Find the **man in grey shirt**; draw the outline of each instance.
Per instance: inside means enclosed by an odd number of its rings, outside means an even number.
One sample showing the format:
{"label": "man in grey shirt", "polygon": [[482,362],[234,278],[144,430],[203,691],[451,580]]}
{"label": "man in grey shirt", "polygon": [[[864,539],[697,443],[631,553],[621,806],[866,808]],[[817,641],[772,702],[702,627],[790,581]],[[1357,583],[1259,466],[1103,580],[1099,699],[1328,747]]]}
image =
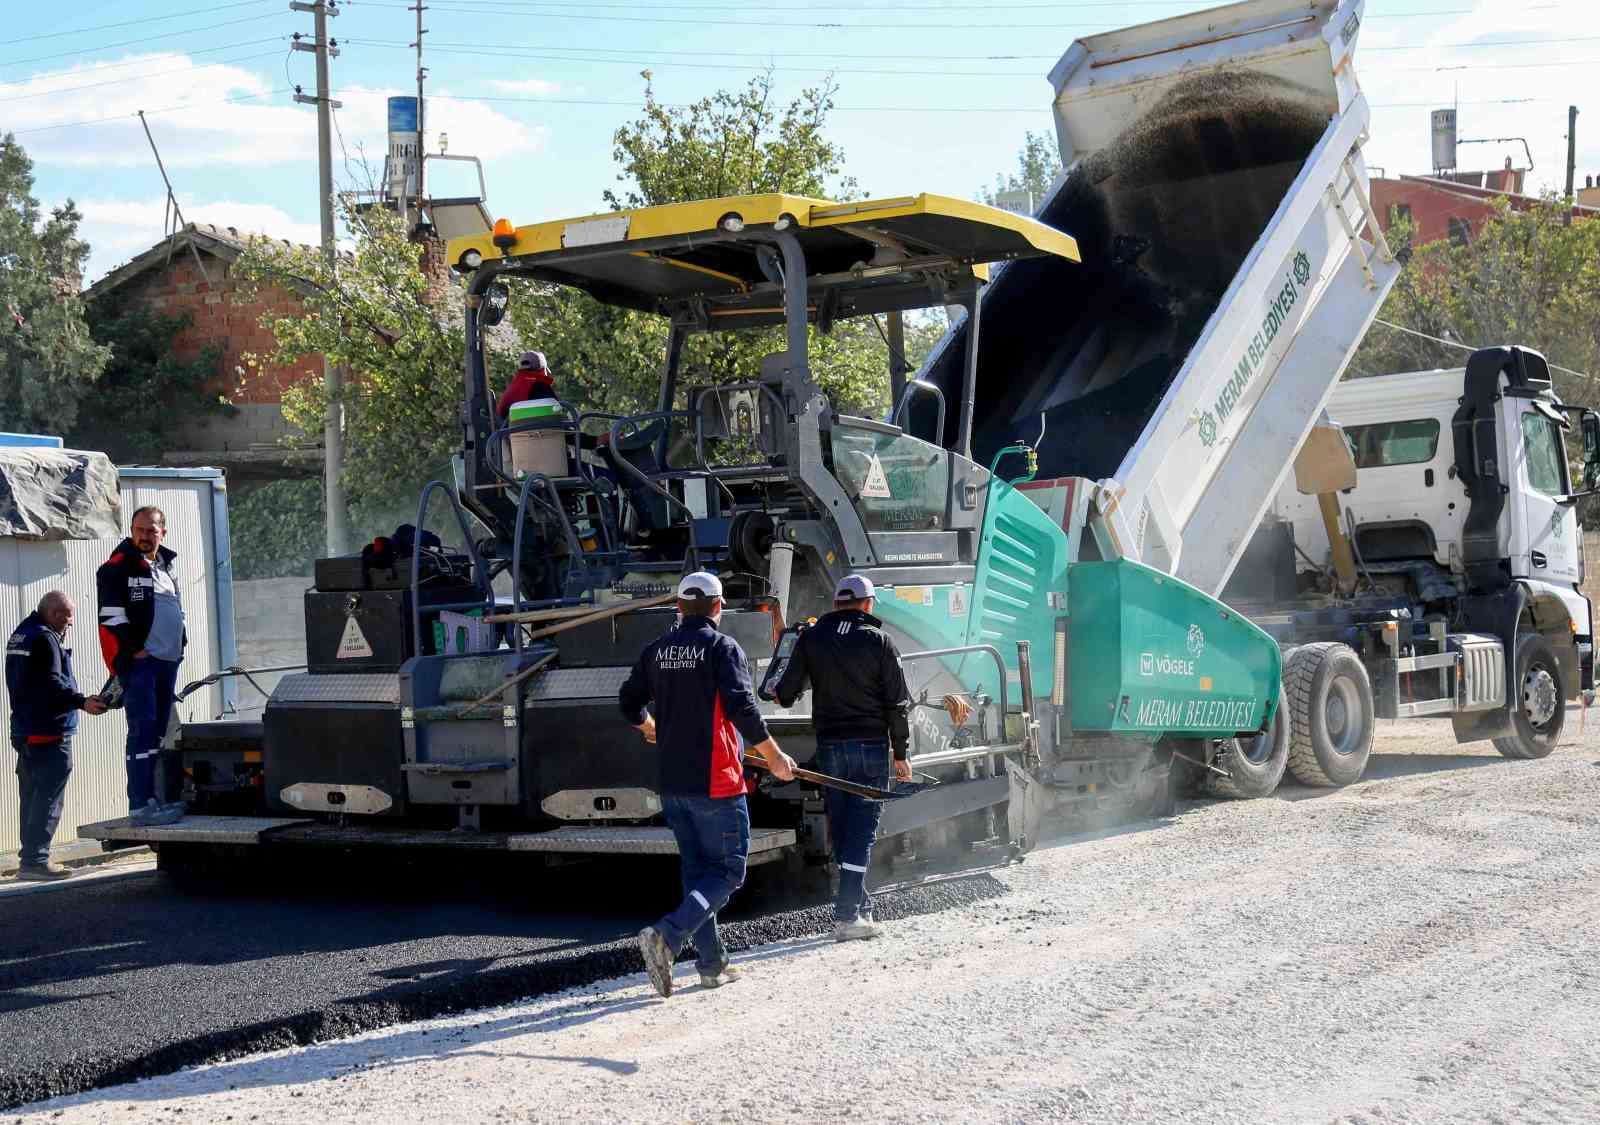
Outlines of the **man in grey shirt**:
{"label": "man in grey shirt", "polygon": [[150,505],[134,512],[129,535],[97,571],[100,638],[103,657],[122,686],[128,729],[126,757],[130,814],[150,815],[159,805],[155,783],[158,754],[171,717],[178,671],[186,643],[184,616],[175,566],[176,553],[161,545],[166,531],[164,512]]}

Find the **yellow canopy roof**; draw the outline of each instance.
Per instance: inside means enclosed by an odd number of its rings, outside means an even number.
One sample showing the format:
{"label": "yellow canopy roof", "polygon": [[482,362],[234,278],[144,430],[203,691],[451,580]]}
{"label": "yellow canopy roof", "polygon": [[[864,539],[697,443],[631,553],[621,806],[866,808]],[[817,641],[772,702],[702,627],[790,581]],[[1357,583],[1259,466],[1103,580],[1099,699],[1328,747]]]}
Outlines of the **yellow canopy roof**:
{"label": "yellow canopy roof", "polygon": [[604,302],[663,312],[676,303],[700,298],[717,307],[715,315],[760,320],[780,315],[772,300],[776,289],[760,265],[757,248],[770,244],[770,229],[780,225],[795,234],[805,254],[811,293],[817,299],[831,291],[832,316],[939,304],[929,285],[933,278],[984,276],[983,264],[1046,254],[1079,262],[1077,242],[1069,235],[1031,219],[981,204],[930,194],[846,203],[781,194],[770,194],[695,201],[518,226],[514,243],[502,251],[488,234],[455,239],[448,244],[449,261],[463,269],[465,255],[475,251],[486,262],[503,261],[510,272],[586,289]]}

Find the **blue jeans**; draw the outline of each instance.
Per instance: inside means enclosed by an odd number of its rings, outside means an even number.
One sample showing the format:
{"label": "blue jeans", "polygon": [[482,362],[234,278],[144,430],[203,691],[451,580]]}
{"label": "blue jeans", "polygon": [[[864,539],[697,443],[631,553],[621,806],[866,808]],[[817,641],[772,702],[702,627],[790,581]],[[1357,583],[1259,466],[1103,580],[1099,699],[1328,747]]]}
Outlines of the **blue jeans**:
{"label": "blue jeans", "polygon": [[678,908],[655,924],[675,956],[693,939],[698,954],[697,968],[706,975],[720,972],[729,961],[718,930],[716,916],[744,881],[750,838],[750,821],[745,797],[716,798],[667,794],[664,799],[664,814],[679,846],[684,900]]}
{"label": "blue jeans", "polygon": [[42,866],[48,862],[49,848],[62,814],[64,792],[72,769],[70,738],[47,744],[28,744],[25,739],[13,737],[12,744],[17,754],[16,771],[19,785],[20,843],[19,865],[26,867]]}
{"label": "blue jeans", "polygon": [[[835,921],[844,922],[872,916],[872,902],[865,883],[883,805],[827,787],[822,792],[830,831],[834,861],[841,871],[835,906]],[[817,769],[834,777],[883,789],[889,787],[891,764],[887,738],[868,739],[818,739]]]}
{"label": "blue jeans", "polygon": [[172,711],[179,663],[152,657],[132,660],[132,667],[122,679],[124,703],[128,730],[125,757],[130,811],[138,810],[156,797],[156,770],[160,744],[166,734]]}

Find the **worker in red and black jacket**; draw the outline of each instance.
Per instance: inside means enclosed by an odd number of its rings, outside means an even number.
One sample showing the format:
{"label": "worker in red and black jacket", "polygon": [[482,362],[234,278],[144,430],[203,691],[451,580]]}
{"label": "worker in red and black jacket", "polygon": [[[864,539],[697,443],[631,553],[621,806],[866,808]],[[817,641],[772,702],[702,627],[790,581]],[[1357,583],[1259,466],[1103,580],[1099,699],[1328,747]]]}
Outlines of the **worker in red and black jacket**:
{"label": "worker in red and black jacket", "polygon": [[184,614],[175,566],[176,553],[161,545],[166,533],[165,515],[159,507],[143,506],[134,512],[129,535],[97,571],[100,640],[103,659],[121,686],[128,730],[125,758],[130,814],[136,819],[157,815],[156,762],[172,713],[178,672],[187,641]]}
{"label": "worker in red and black jacket", "polygon": [[773,775],[784,781],[793,779],[794,762],[780,750],[761,717],[744,653],[737,642],[719,632],[723,589],[715,574],[696,572],[681,579],[677,593],[680,622],[644,650],[618,695],[623,716],[657,746],[664,814],[678,844],[685,899],[677,909],[639,934],[640,948],[652,982],[662,996],[670,996],[672,963],[692,938],[702,985],[715,988],[732,977],[715,916],[744,881],[750,834],[741,739],[764,758]]}

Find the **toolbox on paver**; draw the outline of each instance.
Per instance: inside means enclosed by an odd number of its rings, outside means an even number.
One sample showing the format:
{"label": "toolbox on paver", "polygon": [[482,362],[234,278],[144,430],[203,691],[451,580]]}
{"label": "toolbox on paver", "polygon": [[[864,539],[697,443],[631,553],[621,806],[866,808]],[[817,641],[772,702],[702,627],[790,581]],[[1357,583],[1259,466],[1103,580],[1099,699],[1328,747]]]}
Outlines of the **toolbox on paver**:
{"label": "toolbox on paver", "polygon": [[264,762],[267,807],[274,812],[344,811],[366,815],[401,816],[407,809],[402,767],[404,753],[397,675],[381,674],[291,675],[280,681],[263,714],[264,735],[274,749]]}

